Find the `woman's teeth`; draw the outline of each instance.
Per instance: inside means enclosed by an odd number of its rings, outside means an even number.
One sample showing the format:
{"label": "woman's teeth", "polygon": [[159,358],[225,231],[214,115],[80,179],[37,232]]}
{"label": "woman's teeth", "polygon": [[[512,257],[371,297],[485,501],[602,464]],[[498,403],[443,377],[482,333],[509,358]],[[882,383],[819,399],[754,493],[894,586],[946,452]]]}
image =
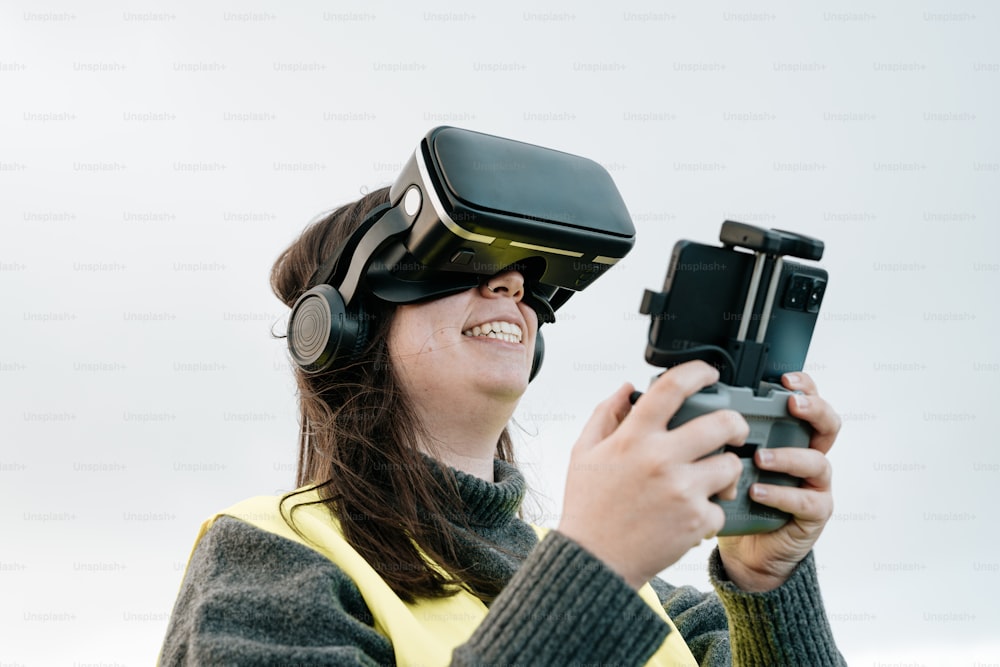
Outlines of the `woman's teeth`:
{"label": "woman's teeth", "polygon": [[463,335],[472,337],[481,336],[492,338],[496,338],[507,342],[516,343],[521,343],[522,332],[519,326],[513,323],[496,321],[482,324],[474,327],[463,332]]}

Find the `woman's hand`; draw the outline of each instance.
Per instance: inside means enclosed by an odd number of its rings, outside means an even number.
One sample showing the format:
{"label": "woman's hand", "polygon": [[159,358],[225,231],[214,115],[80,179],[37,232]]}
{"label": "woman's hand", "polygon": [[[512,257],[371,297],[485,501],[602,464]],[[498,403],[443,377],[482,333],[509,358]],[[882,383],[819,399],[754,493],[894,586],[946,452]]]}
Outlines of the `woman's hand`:
{"label": "woman's hand", "polygon": [[833,510],[831,486],[832,468],[826,455],[834,443],[841,426],[841,419],[829,404],[818,395],[816,385],[806,373],[787,373],[781,381],[788,389],[804,392],[789,397],[789,410],[792,415],[810,423],[814,429],[809,448],[779,448],[756,451],[755,462],[760,469],[787,473],[804,480],[800,488],[755,483],[750,490],[751,498],[760,503],[793,514],[792,519],[780,529],[770,533],[719,538],[720,554],[727,573],[731,580],[743,590],[757,592],[772,590],[785,582],[796,566],[809,552],[821,533]]}
{"label": "woman's hand", "polygon": [[734,410],[720,410],[700,416],[669,432],[665,426],[687,397],[718,380],[718,371],[701,361],[676,366],[657,379],[633,408],[628,401],[633,388],[627,384],[597,407],[573,449],[566,486],[563,516],[557,529],[592,553],[637,588],[677,560],[702,540],[714,536],[724,524],[724,514],[720,506],[708,499],[715,494],[732,499],[742,467],[737,457],[731,453],[703,458],[727,444],[742,445],[750,431],[746,420]]}

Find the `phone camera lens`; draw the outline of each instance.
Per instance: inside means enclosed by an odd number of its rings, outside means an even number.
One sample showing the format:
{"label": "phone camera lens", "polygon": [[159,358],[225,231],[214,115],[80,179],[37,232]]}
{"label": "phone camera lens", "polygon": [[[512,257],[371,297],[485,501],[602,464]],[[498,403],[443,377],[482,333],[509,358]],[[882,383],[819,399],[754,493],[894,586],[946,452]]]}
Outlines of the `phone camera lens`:
{"label": "phone camera lens", "polygon": [[806,310],[811,313],[818,313],[825,291],[826,285],[826,281],[821,279],[814,279],[812,283],[812,288],[809,294]]}
{"label": "phone camera lens", "polygon": [[783,303],[783,307],[790,310],[804,311],[814,289],[812,277],[799,274],[793,274],[790,279],[784,295]]}

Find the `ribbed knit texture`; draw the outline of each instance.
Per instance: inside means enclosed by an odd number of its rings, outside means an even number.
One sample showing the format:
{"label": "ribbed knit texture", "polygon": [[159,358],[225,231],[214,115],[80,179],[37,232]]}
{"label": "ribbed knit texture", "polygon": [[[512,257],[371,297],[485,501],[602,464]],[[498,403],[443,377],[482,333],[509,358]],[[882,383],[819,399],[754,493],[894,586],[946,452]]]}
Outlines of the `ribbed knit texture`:
{"label": "ribbed knit texture", "polygon": [[[480,478],[456,469],[450,470],[455,478],[463,505],[464,519],[469,525],[489,529],[503,529],[515,518],[526,493],[526,480],[517,468],[498,459],[494,463],[494,483],[488,483]],[[444,474],[440,466],[433,459],[427,458],[434,476],[443,480]]]}
{"label": "ribbed knit texture", "polygon": [[838,666],[846,663],[834,644],[818,586],[814,558],[812,551],[799,563],[788,581],[775,590],[763,593],[748,593],[741,590],[728,579],[717,548],[709,559],[709,569],[713,584],[724,605],[730,621],[730,639],[733,664],[769,666],[798,665],[813,667]]}
{"label": "ribbed knit texture", "polygon": [[525,565],[509,583],[491,608],[491,622],[482,624],[466,644],[455,651],[453,665],[499,665],[530,656],[525,664],[559,667],[576,664],[621,665],[641,665],[653,654],[670,629],[628,585],[593,556],[559,533],[553,531],[542,542]]}
{"label": "ribbed knit texture", "polygon": [[[539,545],[533,529],[515,516],[525,494],[525,479],[513,466],[497,461],[494,484],[456,470],[455,477],[467,513],[456,523],[463,564],[507,584],[472,637],[454,652],[453,665],[641,665],[666,636],[669,628],[619,576],[574,542],[553,530]],[[217,519],[193,554],[171,617],[161,655],[161,665],[393,665],[392,643],[373,628],[373,618],[354,582],[330,561],[308,547],[258,529],[231,517]],[[841,665],[821,604],[811,555],[786,585],[769,593],[741,593],[728,580],[716,552],[709,566],[718,595],[653,580],[653,588],[701,665],[729,665],[731,637],[733,665]]]}

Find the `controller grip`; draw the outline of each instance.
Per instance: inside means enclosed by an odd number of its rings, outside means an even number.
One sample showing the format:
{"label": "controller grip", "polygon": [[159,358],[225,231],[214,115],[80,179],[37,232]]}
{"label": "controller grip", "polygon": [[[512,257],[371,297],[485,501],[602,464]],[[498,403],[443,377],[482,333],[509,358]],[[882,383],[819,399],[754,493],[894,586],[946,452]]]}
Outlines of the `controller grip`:
{"label": "controller grip", "polygon": [[719,536],[740,535],[770,532],[782,527],[792,516],[749,499],[749,487],[756,482],[786,486],[800,486],[802,480],[786,474],[760,470],[754,463],[753,456],[756,449],[786,447],[808,447],[813,433],[812,427],[807,423],[792,416],[786,408],[791,392],[774,383],[762,383],[756,392],[746,387],[736,387],[717,383],[688,398],[667,425],[667,429],[673,429],[697,417],[719,409],[732,409],[742,414],[748,421],[750,433],[744,446],[720,448],[715,454],[730,450],[740,457],[743,467],[735,500],[729,501],[712,498],[725,510],[726,520]]}

